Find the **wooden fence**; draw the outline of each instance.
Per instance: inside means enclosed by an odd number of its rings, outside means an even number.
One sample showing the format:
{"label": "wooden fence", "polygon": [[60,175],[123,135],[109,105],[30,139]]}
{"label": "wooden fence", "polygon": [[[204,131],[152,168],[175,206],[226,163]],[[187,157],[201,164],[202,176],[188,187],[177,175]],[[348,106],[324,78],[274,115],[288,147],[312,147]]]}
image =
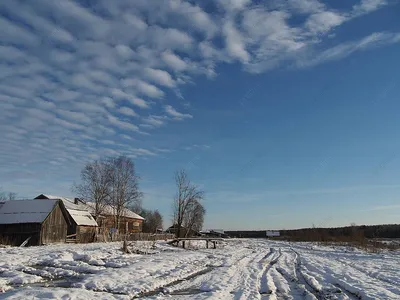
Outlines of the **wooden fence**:
{"label": "wooden fence", "polygon": [[144,233],[140,233],[120,234],[114,233],[112,234],[98,234],[97,237],[97,242],[101,242],[122,241],[126,240],[129,241],[148,241],[165,240],[174,239],[176,235],[170,234],[160,234]]}

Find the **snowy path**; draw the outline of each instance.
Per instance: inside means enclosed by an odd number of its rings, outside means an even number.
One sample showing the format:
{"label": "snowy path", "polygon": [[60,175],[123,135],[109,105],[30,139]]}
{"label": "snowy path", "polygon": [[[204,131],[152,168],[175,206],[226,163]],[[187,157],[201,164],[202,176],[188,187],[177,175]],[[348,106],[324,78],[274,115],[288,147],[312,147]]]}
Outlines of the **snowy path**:
{"label": "snowy path", "polygon": [[[24,248],[0,248],[0,299],[135,299],[271,299],[400,299],[400,264],[399,253],[389,252],[382,254],[371,254],[346,247],[324,247],[309,243],[291,243],[260,240],[234,240],[227,240],[217,249],[201,249],[186,250],[172,247],[163,242],[158,242],[151,255],[122,254],[120,243],[77,245],[58,245]],[[149,243],[144,242],[141,247],[151,247]]]}

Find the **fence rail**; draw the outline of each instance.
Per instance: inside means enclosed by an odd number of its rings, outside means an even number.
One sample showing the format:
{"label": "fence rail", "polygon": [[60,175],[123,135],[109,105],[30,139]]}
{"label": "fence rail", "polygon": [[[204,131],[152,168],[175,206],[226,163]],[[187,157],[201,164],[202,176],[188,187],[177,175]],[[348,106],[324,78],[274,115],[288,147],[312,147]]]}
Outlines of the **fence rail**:
{"label": "fence rail", "polygon": [[126,240],[129,241],[147,241],[166,240],[175,238],[175,235],[171,234],[160,234],[144,233],[140,233],[120,234],[114,233],[112,234],[98,234],[97,237],[97,242],[101,242],[122,241]]}

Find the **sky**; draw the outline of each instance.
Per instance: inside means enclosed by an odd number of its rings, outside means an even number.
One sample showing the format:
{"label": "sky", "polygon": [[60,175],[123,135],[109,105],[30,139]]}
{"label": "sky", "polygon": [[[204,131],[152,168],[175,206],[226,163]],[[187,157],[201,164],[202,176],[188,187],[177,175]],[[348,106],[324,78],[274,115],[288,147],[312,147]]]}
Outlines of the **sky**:
{"label": "sky", "polygon": [[144,207],[159,210],[164,216],[165,226],[171,225],[172,203],[175,193],[174,171],[185,169],[192,181],[205,191],[206,228],[241,229],[284,229],[317,226],[329,227],[356,224],[400,223],[400,86],[400,0],[287,0],[153,1],[143,0],[93,1],[1,0],[0,6],[0,185],[3,191],[17,192],[19,198],[30,198],[42,193],[74,197],[71,186],[79,181],[80,171],[87,162],[106,156],[126,155],[134,160],[139,175]]}

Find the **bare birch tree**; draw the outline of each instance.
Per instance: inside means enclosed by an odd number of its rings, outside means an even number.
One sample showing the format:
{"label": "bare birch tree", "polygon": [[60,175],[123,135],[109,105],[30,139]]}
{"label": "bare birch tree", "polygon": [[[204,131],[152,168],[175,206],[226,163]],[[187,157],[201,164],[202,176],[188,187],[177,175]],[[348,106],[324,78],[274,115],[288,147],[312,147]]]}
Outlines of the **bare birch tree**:
{"label": "bare birch tree", "polygon": [[0,201],[11,201],[16,199],[17,194],[12,192],[7,193],[2,191],[1,190],[0,188]]}
{"label": "bare birch tree", "polygon": [[110,158],[108,162],[111,169],[111,181],[110,204],[114,208],[115,224],[115,228],[119,230],[120,223],[124,210],[130,207],[134,207],[138,210],[141,206],[141,202],[142,194],[139,190],[139,178],[136,172],[134,163],[130,158],[123,156],[115,158]]}
{"label": "bare birch tree", "polygon": [[202,204],[198,201],[196,200],[192,200],[194,201],[190,201],[184,221],[183,223],[185,228],[186,228],[186,232],[185,236],[188,237],[193,231],[197,231],[198,232],[202,229],[204,220],[204,218],[206,211]]}
{"label": "bare birch tree", "polygon": [[105,207],[108,203],[110,194],[111,186],[111,170],[109,164],[107,160],[102,159],[100,160],[96,160],[92,162],[87,163],[81,172],[81,183],[73,185],[73,191],[81,198],[94,203],[94,215],[96,219],[103,213]]}
{"label": "bare birch tree", "polygon": [[181,232],[182,226],[187,218],[188,214],[190,213],[190,209],[195,201],[200,203],[204,196],[204,192],[197,186],[191,183],[185,171],[181,170],[175,174],[175,179],[178,191],[174,200],[173,209],[174,221],[174,225],[177,226],[176,231],[176,236],[179,237],[181,236]]}

